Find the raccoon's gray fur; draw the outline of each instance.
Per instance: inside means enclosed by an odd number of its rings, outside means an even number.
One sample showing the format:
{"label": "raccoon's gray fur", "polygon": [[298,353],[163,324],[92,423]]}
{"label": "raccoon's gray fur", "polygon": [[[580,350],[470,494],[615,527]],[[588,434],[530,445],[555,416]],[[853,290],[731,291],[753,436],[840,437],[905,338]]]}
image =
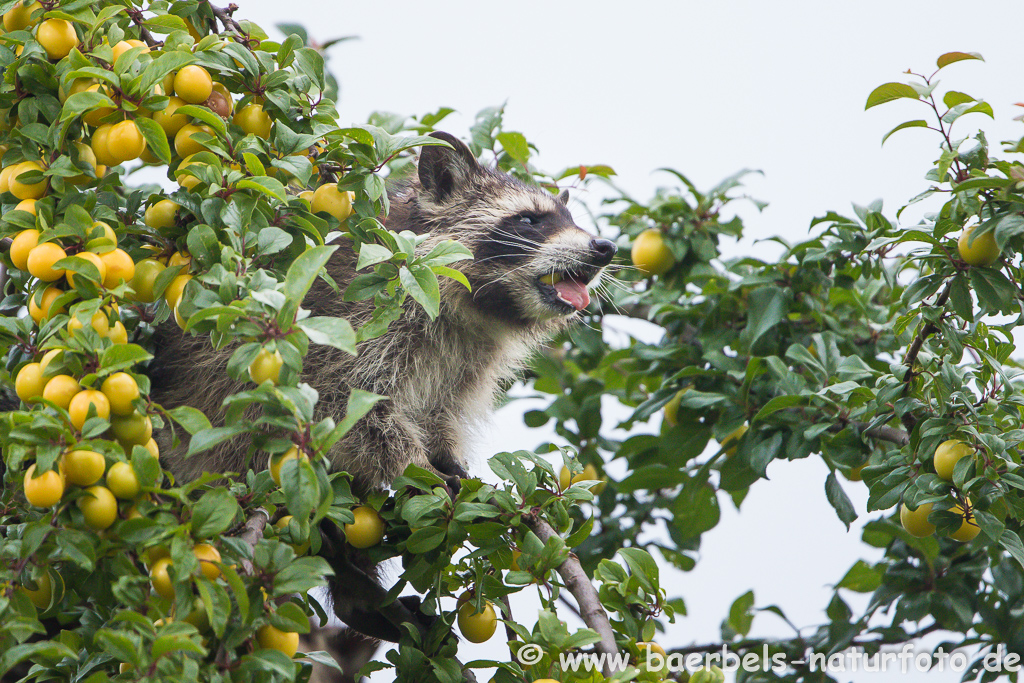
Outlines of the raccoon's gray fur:
{"label": "raccoon's gray fur", "polygon": [[[597,277],[616,251],[611,241],[596,239],[575,225],[564,201],[501,172],[482,167],[464,144],[448,134],[435,133],[455,149],[427,146],[421,152],[418,180],[394,192],[387,228],[430,234],[421,248],[426,250],[443,240],[458,240],[474,253],[475,259],[454,264],[471,282],[472,292],[451,278],[441,278],[441,313],[434,321],[409,297],[406,314],[382,336],[362,343],[357,358],[327,346],[311,346],[301,378],[319,393],[318,415],[341,421],[351,387],[387,396],[336,445],[329,456],[335,469],[349,471],[361,490],[387,485],[411,462],[448,476],[465,476],[467,429],[486,415],[502,382],[513,378],[540,343],[566,325],[586,302],[586,285]],[[206,338],[185,336],[172,324],[162,326],[156,336],[156,357],[152,371],[152,399],[167,408],[188,404],[205,412],[215,424],[225,397],[244,388],[224,372],[229,351],[214,351]],[[248,444],[232,442],[189,459],[172,450],[168,430],[157,436],[168,467],[185,481],[205,471],[243,471]],[[316,315],[345,317],[357,328],[373,314],[372,301],[346,302],[321,278],[302,304]],[[355,255],[343,244],[327,264],[327,272],[343,289],[355,274]],[[554,286],[541,283],[540,277],[555,273],[564,279]],[[265,467],[266,455],[252,466]]]}
{"label": "raccoon's gray fur", "polygon": [[[393,192],[387,228],[429,235],[420,248],[427,251],[442,240],[459,240],[475,258],[454,264],[472,284],[472,292],[451,278],[442,278],[440,314],[434,321],[409,297],[404,315],[383,336],[361,343],[357,358],[327,346],[310,346],[301,379],[318,392],[317,416],[342,420],[351,387],[386,396],[329,453],[334,469],[351,472],[357,492],[387,486],[410,462],[435,471],[455,485],[466,473],[467,430],[487,413],[502,382],[513,378],[540,343],[570,322],[588,303],[587,286],[612,259],[616,247],[608,240],[596,239],[575,225],[562,197],[557,198],[501,172],[482,167],[464,144],[446,133],[433,134],[452,147],[427,146],[421,151],[417,179]],[[186,404],[202,410],[217,425],[223,400],[245,386],[229,379],[224,369],[231,351],[213,351],[207,339],[183,335],[172,322],[157,331],[151,398],[167,409]],[[165,465],[184,481],[207,471],[243,472],[250,444],[236,440],[188,460],[171,448],[168,430],[157,436]],[[373,606],[351,582],[335,581],[331,588],[337,614],[347,624],[373,637],[397,640],[398,630],[374,613]],[[346,302],[324,281],[319,279],[302,304],[315,315],[345,317],[357,328],[373,313],[372,301]],[[327,264],[326,271],[343,289],[355,276],[355,255],[342,245]],[[325,554],[340,575],[354,570],[337,530],[325,529]],[[252,467],[266,467],[266,455],[252,461]],[[540,279],[553,274],[559,276],[552,285]]]}

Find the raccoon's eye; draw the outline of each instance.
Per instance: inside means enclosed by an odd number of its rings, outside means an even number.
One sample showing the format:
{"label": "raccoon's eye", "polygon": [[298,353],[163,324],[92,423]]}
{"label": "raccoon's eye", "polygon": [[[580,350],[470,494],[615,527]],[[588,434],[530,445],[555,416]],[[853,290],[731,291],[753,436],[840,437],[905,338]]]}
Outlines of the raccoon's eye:
{"label": "raccoon's eye", "polygon": [[531,226],[536,225],[540,222],[537,217],[529,214],[523,214],[518,217],[519,222]]}

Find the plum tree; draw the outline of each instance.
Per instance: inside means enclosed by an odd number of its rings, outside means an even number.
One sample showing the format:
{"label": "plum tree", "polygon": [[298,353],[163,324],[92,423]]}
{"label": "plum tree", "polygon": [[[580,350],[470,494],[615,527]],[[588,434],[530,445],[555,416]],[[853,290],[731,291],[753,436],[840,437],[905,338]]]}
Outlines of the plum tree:
{"label": "plum tree", "polygon": [[[419,236],[388,230],[384,176],[408,173],[415,149],[444,142],[426,135],[445,120],[447,108],[417,118],[377,115],[366,125],[340,126],[323,50],[295,26],[279,41],[210,2],[104,4],[3,2],[0,105],[1,379],[21,402],[0,414],[0,672],[16,669],[27,680],[259,680],[308,680],[314,659],[297,654],[299,636],[325,615],[313,592],[330,572],[322,553],[339,551],[402,567],[393,591],[355,572],[346,577],[402,634],[395,656],[370,668],[392,668],[395,680],[446,683],[468,678],[457,632],[479,641],[496,632],[499,612],[510,642],[537,646],[541,659],[491,661],[496,683],[547,679],[591,681],[616,674],[557,670],[558,655],[590,648],[599,653],[716,651],[725,643],[744,654],[787,654],[786,680],[807,680],[806,653],[905,643],[937,630],[980,662],[993,647],[1020,651],[1024,573],[1020,455],[1024,418],[1013,334],[1021,317],[1022,143],[995,150],[982,135],[953,137],[966,114],[995,115],[990,106],[955,89],[939,93],[936,74],[884,85],[868,95],[869,108],[902,98],[925,108],[941,146],[923,195],[943,202],[933,217],[909,230],[873,204],[815,219],[811,236],[776,258],[721,259],[721,243],[742,236],[743,222],[731,212],[742,173],[702,192],[680,172],[650,200],[614,195],[597,220],[637,267],[615,270],[616,284],[581,314],[585,323],[555,340],[535,362],[528,380],[545,405],[523,415],[528,426],[552,425],[559,443],[489,458],[493,480],[467,479],[454,491],[433,472],[411,465],[387,490],[356,496],[348,473],[333,470],[324,454],[383,397],[352,389],[344,421],[322,416],[300,372],[311,344],[350,354],[414,306],[437,312],[442,279],[460,277],[448,264],[473,256],[456,242],[424,245]],[[720,518],[721,500],[740,507],[752,486],[764,486],[768,464],[819,457],[827,469],[823,494],[847,526],[856,516],[836,472],[868,488],[870,515],[862,540],[883,557],[857,563],[841,578],[814,637],[753,638],[754,595],[739,595],[722,625],[722,642],[693,646],[653,637],[685,605],[660,578],[662,566],[689,571]],[[170,319],[232,354],[222,377],[197,376],[197,383],[233,380],[245,388],[227,400],[223,427],[192,408],[165,409],[150,397],[154,331]],[[556,192],[614,174],[601,164],[543,172],[525,135],[507,129],[501,107],[481,111],[471,129],[471,152],[525,181]],[[332,252],[349,248],[365,268],[342,296],[374,302],[370,321],[310,316],[301,303]],[[162,469],[153,429],[165,429],[189,456],[203,456],[229,439],[246,439],[256,457],[240,471],[179,483]],[[659,342],[609,341],[603,334],[605,311],[645,320],[664,331]],[[144,165],[163,176],[160,185],[135,186],[129,172]],[[630,410],[622,424],[604,424],[608,400]],[[563,622],[567,592],[579,605],[583,626]],[[527,589],[540,597],[539,615],[516,611]],[[635,668],[617,678],[656,681],[666,672]],[[408,587],[423,595],[420,608],[388,597]],[[846,600],[849,591],[874,594],[859,614]],[[937,69],[978,56],[959,52],[940,56]],[[44,575],[66,585],[42,600]],[[718,680],[721,672],[709,666],[692,679]],[[449,599],[469,589],[474,597],[450,609]],[[605,474],[597,487],[572,485]]]}

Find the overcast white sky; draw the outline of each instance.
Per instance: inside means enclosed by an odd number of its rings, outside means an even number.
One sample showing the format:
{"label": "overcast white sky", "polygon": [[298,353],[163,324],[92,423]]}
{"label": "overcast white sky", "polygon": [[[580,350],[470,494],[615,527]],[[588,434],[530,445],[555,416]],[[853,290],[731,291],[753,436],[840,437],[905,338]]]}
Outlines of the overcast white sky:
{"label": "overcast white sky", "polygon": [[[761,169],[766,175],[750,177],[749,193],[771,204],[762,214],[744,209],[748,237],[739,245],[725,245],[726,254],[755,253],[755,240],[779,234],[792,242],[805,237],[810,218],[883,197],[889,215],[925,187],[922,177],[938,150],[933,132],[905,130],[880,147],[882,134],[907,118],[924,118],[925,112],[904,101],[864,112],[865,97],[877,84],[900,79],[906,69],[931,73],[938,55],[952,50],[982,52],[987,62],[964,62],[945,69],[942,84],[991,102],[997,121],[974,114],[961,120],[961,135],[983,125],[992,142],[1021,137],[1024,127],[1010,119],[1023,111],[1011,104],[1024,99],[1019,33],[1024,13],[1020,2],[964,2],[642,2],[478,2],[351,2],[239,0],[238,18],[250,18],[268,30],[278,22],[302,23],[319,40],[355,34],[361,39],[333,47],[329,64],[343,86],[339,108],[343,123],[363,122],[374,109],[414,114],[449,106],[459,111],[446,128],[464,137],[476,111],[508,100],[507,128],[524,132],[540,149],[539,165],[551,171],[578,164],[608,163],[618,171],[618,184],[642,198],[672,178],[651,171],[662,166],[676,167],[704,189],[741,168]],[[800,626],[822,622],[832,583],[864,552],[857,528],[848,534],[824,500],[825,469],[819,459],[770,465],[770,481],[756,485],[738,516],[724,498],[722,523],[704,538],[701,561],[694,572],[671,575],[670,593],[684,595],[690,611],[663,640],[669,646],[717,640],[719,623],[735,597],[754,588],[758,606],[781,605]],[[549,436],[520,426],[521,403],[499,413],[493,436],[479,446],[480,459],[498,450],[534,447]],[[839,675],[839,680],[953,682],[961,677],[951,672],[907,676],[892,673]],[[768,614],[755,618],[754,635],[788,635],[785,626]],[[508,655],[494,644],[463,650],[466,657]],[[849,484],[847,490],[863,514],[867,494],[861,484]],[[586,213],[578,209],[577,219],[586,226]]]}

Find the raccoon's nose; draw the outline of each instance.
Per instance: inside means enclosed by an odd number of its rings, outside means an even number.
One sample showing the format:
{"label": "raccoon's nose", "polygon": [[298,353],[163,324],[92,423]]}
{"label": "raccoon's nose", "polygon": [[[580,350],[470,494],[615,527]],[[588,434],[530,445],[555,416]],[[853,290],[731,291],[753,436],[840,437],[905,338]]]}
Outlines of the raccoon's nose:
{"label": "raccoon's nose", "polygon": [[595,264],[603,267],[608,265],[612,260],[617,250],[616,246],[611,240],[596,238],[591,240],[590,246],[594,255]]}

